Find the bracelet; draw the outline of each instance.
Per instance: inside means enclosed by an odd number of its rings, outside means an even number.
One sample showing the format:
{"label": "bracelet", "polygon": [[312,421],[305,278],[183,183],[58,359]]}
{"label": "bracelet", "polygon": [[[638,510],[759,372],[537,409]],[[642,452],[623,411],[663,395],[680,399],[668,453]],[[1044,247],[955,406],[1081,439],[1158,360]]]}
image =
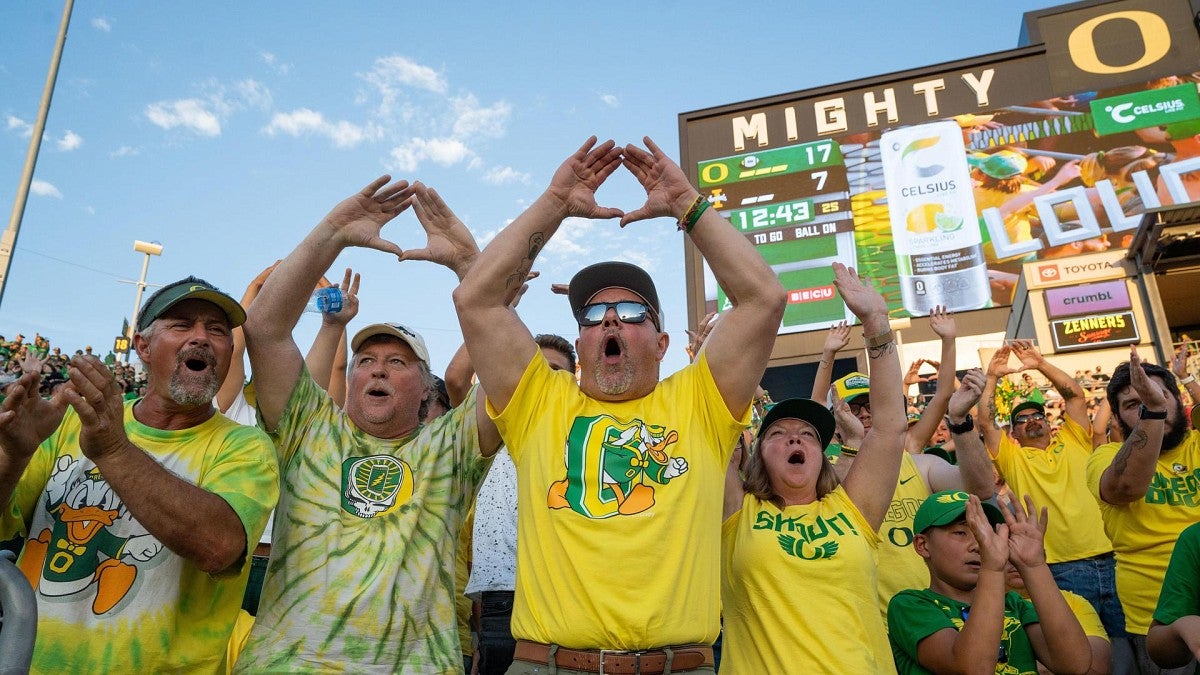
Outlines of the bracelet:
{"label": "bracelet", "polygon": [[847,457],[855,457],[858,453],[859,449],[848,446],[841,446],[840,454]]}
{"label": "bracelet", "polygon": [[870,349],[875,349],[883,346],[895,340],[895,335],[893,330],[889,329],[886,331],[878,335],[867,337],[865,339],[866,347]]}
{"label": "bracelet", "polygon": [[1181,385],[1185,385],[1190,384],[1196,381],[1196,377],[1192,374],[1189,374],[1186,378],[1182,378],[1177,381]]}
{"label": "bracelet", "polygon": [[974,422],[972,416],[968,413],[962,423],[956,424],[950,421],[949,415],[945,417],[947,428],[952,434],[964,434],[974,429]]}
{"label": "bracelet", "polygon": [[697,196],[685,214],[677,223],[677,229],[689,234],[703,213],[711,204],[702,194]]}
{"label": "bracelet", "polygon": [[1139,410],[1139,420],[1165,420],[1168,414],[1166,410],[1158,411],[1152,411],[1148,409],[1143,404]]}

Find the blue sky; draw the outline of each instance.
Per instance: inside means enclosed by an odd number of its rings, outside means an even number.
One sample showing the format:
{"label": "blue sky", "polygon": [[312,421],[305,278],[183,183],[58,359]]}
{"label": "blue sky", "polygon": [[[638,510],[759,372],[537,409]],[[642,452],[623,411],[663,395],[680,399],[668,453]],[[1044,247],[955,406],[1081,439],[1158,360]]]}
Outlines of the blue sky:
{"label": "blue sky", "polygon": [[[436,187],[483,244],[539,194],[557,165],[591,133],[623,143],[649,135],[678,157],[678,113],[1015,48],[1024,11],[1061,4],[1051,1],[886,3],[877,1],[729,3],[689,2],[528,3],[119,2],[77,1],[35,177],[0,311],[0,334],[47,335],[66,351],[92,345],[105,354],[132,309],[135,289],[143,254],[133,252],[133,240],[160,241],[165,251],[150,261],[148,282],[159,285],[196,273],[238,297],[258,271],[287,254],[334,204],[384,172]],[[532,331],[577,334],[564,298],[547,290],[590,262],[619,258],[645,266],[656,278],[672,339],[664,374],[686,363],[683,235],[665,218],[620,230],[614,221],[568,221],[538,260],[541,273],[520,309]],[[0,206],[8,222],[61,15],[61,1],[24,0],[0,4]],[[461,340],[450,299],[454,274],[427,262],[399,263],[384,253],[354,249],[342,254],[329,276],[336,281],[346,265],[362,272],[362,309],[351,330],[373,321],[401,320],[425,334],[435,371],[441,372]],[[600,192],[600,203],[632,210],[645,197],[631,175],[619,171]],[[410,211],[383,230],[403,248],[424,246],[424,235]],[[318,319],[303,318],[296,339],[306,350]]]}

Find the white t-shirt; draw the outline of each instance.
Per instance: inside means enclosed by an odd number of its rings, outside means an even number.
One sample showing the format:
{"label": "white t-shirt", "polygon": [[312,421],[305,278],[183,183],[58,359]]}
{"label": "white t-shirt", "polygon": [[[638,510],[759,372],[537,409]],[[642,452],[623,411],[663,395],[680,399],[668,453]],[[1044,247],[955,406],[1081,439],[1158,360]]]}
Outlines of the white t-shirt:
{"label": "white t-shirt", "polygon": [[494,457],[492,465],[481,487],[476,500],[472,546],[472,567],[465,594],[478,602],[482,593],[488,591],[514,591],[517,548],[517,529],[516,472],[514,464],[506,448],[502,446]]}

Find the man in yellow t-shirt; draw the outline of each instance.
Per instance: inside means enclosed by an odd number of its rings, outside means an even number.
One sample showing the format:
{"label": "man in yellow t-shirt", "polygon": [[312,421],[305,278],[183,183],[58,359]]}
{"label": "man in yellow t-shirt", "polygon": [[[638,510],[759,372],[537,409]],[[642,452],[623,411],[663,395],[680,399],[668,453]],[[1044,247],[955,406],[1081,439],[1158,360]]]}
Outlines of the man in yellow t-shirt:
{"label": "man in yellow t-shirt", "polygon": [[[983,399],[988,410],[980,418],[987,448],[998,471],[1016,495],[1028,495],[1047,508],[1049,517],[1045,541],[1047,561],[1059,587],[1084,597],[1095,607],[1111,637],[1124,638],[1125,618],[1117,594],[1115,561],[1112,544],[1105,532],[1100,510],[1088,490],[1086,468],[1092,453],[1091,424],[1087,414],[1087,400],[1082,389],[1073,377],[1048,361],[1030,341],[1019,340],[996,351],[988,367],[987,387]],[[1031,399],[1015,404],[1009,416],[1010,435],[998,428],[995,422],[995,391],[999,379],[1010,373],[1035,370],[1048,380],[1063,399],[1064,411],[1061,429],[1052,432],[1043,404]],[[1009,360],[1014,354],[1020,362],[1020,368],[1009,366]],[[1118,648],[1118,656],[1127,656]]]}
{"label": "man in yellow t-shirt", "polygon": [[7,392],[0,442],[0,540],[19,535],[25,539],[19,564],[36,591],[38,623],[31,671],[135,673],[165,672],[224,673],[228,640],[238,615],[250,568],[248,561],[278,497],[278,466],[269,440],[260,429],[239,425],[217,413],[211,403],[233,357],[232,329],[243,322],[246,314],[236,301],[202,280],[190,277],[163,287],[147,300],[138,317],[132,343],[147,371],[147,394],[127,403],[111,371],[93,356],[77,355],[69,366],[70,385],[48,402],[37,396],[38,373],[27,373]]}
{"label": "man in yellow t-shirt", "polygon": [[1117,587],[1126,617],[1126,629],[1141,673],[1161,673],[1146,652],[1146,638],[1171,553],[1178,536],[1185,528],[1200,519],[1200,432],[1188,428],[1176,380],[1171,371],[1152,364],[1143,364],[1133,348],[1130,362],[1117,367],[1108,383],[1107,396],[1126,440],[1121,443],[1109,443],[1098,448],[1087,464],[1088,487],[1099,502],[1105,529],[1115,547]]}
{"label": "man in yellow t-shirt", "polygon": [[[557,170],[546,193],[490,243],[454,294],[464,338],[492,413],[517,468],[518,558],[512,634],[518,640],[510,673],[556,672],[713,672],[711,644],[719,632],[719,560],[723,478],[735,441],[750,416],[750,403],[766,365],[786,300],[778,280],[747,240],[730,227],[691,186],[681,169],[647,138],[648,151],[633,145],[620,148],[592,137]],[[733,306],[715,328],[692,365],[660,382],[660,364],[669,342],[655,285],[645,270],[627,263],[607,262],[588,266],[572,277],[567,294],[580,330],[576,344],[580,368],[579,384],[567,373],[551,371],[525,325],[506,302],[505,294],[523,282],[537,254],[565,219],[622,217],[622,224],[663,215],[676,219],[709,262]],[[647,204],[629,214],[596,205],[595,190],[623,163],[647,190]],[[637,651],[641,654],[611,654],[610,650]]]}

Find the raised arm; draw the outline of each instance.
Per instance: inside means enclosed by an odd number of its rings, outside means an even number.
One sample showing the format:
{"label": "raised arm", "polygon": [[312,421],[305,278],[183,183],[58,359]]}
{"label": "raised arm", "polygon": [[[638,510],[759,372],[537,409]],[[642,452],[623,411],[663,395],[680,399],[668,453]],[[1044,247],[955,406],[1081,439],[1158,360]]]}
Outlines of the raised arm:
{"label": "raised arm", "polygon": [[[1123,443],[1110,464],[1101,475],[1099,490],[1101,499],[1106,503],[1120,505],[1143,499],[1155,473],[1165,428],[1165,420],[1140,419]],[[1139,396],[1127,398],[1124,405],[1134,412],[1140,405],[1152,412],[1165,412],[1171,397],[1157,381],[1145,373],[1135,347],[1132,347],[1129,365],[1131,385]],[[1120,416],[1123,412],[1119,410],[1113,413]]]}
{"label": "raised arm", "polygon": [[1017,340],[1013,346],[1013,350],[1022,364],[1022,370],[1034,369],[1046,377],[1062,397],[1064,402],[1064,411],[1071,419],[1084,428],[1088,428],[1090,424],[1087,412],[1087,401],[1083,389],[1075,379],[1059,368],[1050,363],[1029,340]]}
{"label": "raised arm", "polygon": [[833,366],[837,353],[848,345],[850,334],[850,327],[847,322],[843,320],[831,326],[827,332],[814,380],[813,388],[810,398],[817,401],[824,401],[832,381]]}
{"label": "raised arm", "polygon": [[997,386],[999,379],[1010,373],[1016,371],[1008,365],[1008,360],[1012,351],[1010,347],[1006,345],[997,350],[993,355],[987,367],[985,386],[982,393],[981,411],[977,423],[983,435],[984,442],[988,452],[993,457],[998,453],[1000,441],[1004,432],[996,426],[996,419],[998,415],[995,398]]}
{"label": "raised arm", "polygon": [[[611,139],[597,146],[593,135],[557,169],[546,191],[524,212],[493,239],[455,291],[453,296],[464,338],[479,379],[493,407],[499,411],[505,408],[537,348],[528,329],[509,304],[509,295],[523,284],[538,254],[567,217],[610,218],[622,216],[621,210],[598,206],[594,192],[620,164],[620,150]],[[494,349],[497,344],[506,345],[503,350]]]}
{"label": "raised arm", "polygon": [[1030,496],[1025,495],[1025,506],[1014,504],[1012,510],[1002,505],[1001,511],[1009,528],[1009,559],[1019,572],[1038,616],[1039,623],[1027,626],[1026,630],[1038,660],[1055,673],[1086,673],[1091,665],[1091,650],[1086,634],[1060,591],[1046,562],[1044,538],[1047,522],[1047,511],[1044,507],[1038,512]]}
{"label": "raised arm", "polygon": [[964,430],[970,412],[980,399],[986,380],[981,370],[976,368],[967,372],[961,385],[948,402],[947,422],[954,440],[958,464],[951,465],[935,455],[919,455],[914,457],[930,490],[934,492],[952,489],[964,490],[985,500],[992,497],[994,490],[994,480],[990,458],[972,418],[972,425]]}
{"label": "raised arm", "polygon": [[1179,379],[1179,384],[1183,385],[1188,392],[1194,402],[1200,403],[1200,385],[1195,376],[1188,371],[1188,359],[1190,356],[1190,344],[1186,341],[1181,344],[1172,359],[1171,366],[1172,372]]}
{"label": "raised arm", "polygon": [[1106,397],[1100,401],[1091,424],[1092,445],[1094,449],[1104,444],[1109,442],[1109,433],[1110,425],[1113,419],[1112,410]]}
{"label": "raised arm", "polygon": [[941,359],[938,365],[938,383],[933,397],[924,408],[922,416],[906,433],[905,451],[915,454],[920,454],[946,412],[948,403],[955,388],[956,372],[955,368],[956,358],[956,325],[953,315],[943,306],[936,306],[929,316],[930,326],[941,341]]}
{"label": "raised arm", "polygon": [[[242,390],[245,384],[245,360],[246,344],[242,326],[234,327],[232,334],[233,344],[233,353],[228,372],[216,396],[216,406],[223,413],[227,412]],[[240,303],[244,309],[248,310],[260,291],[266,279],[280,262],[276,262],[258,274],[247,287]]]}
{"label": "raised arm", "polygon": [[321,314],[322,323],[305,359],[306,366],[315,383],[329,393],[339,407],[344,406],[346,389],[346,327],[357,314],[359,309],[357,294],[360,286],[361,276],[346,268],[342,282],[338,287],[342,295],[342,308],[337,312]]}
{"label": "raised arm", "polygon": [[62,394],[56,394],[50,401],[39,397],[40,371],[23,373],[17,381],[9,385],[3,402],[0,406],[0,506],[8,504],[15,488],[38,446],[57,428],[65,412],[66,405]]}
{"label": "raised arm", "polygon": [[903,437],[907,426],[906,401],[902,385],[902,377],[895,339],[889,324],[886,301],[869,281],[861,279],[853,269],[834,262],[835,284],[846,305],[861,320],[866,340],[871,376],[872,425],[844,482],[846,493],[873,528],[877,529],[882,524],[897,483],[903,450]]}
{"label": "raised arm", "polygon": [[406,180],[388,184],[391,177],[384,175],[335,206],[269,276],[259,296],[249,310],[244,329],[255,380],[258,408],[268,429],[274,429],[278,424],[287,401],[301,373],[303,357],[292,336],[292,332],[321,274],[329,268],[341,251],[350,246],[371,248],[401,256],[405,253],[400,247],[380,236],[382,227],[411,204],[411,190]]}

